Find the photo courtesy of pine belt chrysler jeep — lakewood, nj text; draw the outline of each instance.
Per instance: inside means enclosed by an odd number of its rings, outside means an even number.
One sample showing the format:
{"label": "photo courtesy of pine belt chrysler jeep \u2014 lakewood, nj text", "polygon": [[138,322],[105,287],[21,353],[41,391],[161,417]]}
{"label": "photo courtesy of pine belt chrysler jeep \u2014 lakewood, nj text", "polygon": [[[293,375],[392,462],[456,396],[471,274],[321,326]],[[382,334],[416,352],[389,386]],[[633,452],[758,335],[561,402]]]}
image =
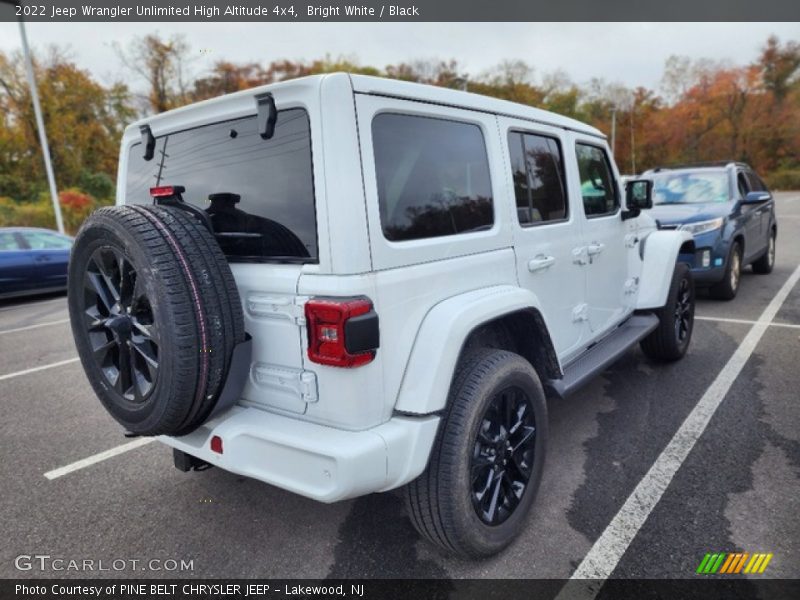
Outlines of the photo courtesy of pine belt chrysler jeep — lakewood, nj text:
{"label": "photo courtesy of pine belt chrysler jeep \u2014 lakewood, nj text", "polygon": [[128,127],[122,141],[116,206],[97,210],[83,225],[73,246],[68,278],[68,299],[73,333],[84,370],[100,401],[130,436],[155,436],[173,449],[175,465],[186,472],[216,466],[326,503],[402,487],[411,521],[423,536],[446,550],[467,556],[489,556],[506,547],[523,527],[542,474],[548,433],[547,400],[567,396],[638,343],[652,362],[680,360],[691,341],[694,317],[694,287],[690,267],[678,258],[695,252],[692,233],[679,229],[660,230],[650,215],[652,180],[632,180],[623,189],[604,134],[583,123],[537,109],[464,92],[385,79],[339,73],[304,78],[231,94],[148,118]]}

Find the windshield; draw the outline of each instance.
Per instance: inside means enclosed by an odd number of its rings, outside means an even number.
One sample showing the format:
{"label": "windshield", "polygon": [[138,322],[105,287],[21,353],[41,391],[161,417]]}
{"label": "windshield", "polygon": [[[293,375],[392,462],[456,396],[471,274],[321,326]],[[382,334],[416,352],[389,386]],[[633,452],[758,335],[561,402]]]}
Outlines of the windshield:
{"label": "windshield", "polygon": [[727,173],[723,171],[715,172],[665,172],[649,175],[653,182],[653,201],[654,205],[675,204],[708,203],[725,202],[729,200],[729,185]]}

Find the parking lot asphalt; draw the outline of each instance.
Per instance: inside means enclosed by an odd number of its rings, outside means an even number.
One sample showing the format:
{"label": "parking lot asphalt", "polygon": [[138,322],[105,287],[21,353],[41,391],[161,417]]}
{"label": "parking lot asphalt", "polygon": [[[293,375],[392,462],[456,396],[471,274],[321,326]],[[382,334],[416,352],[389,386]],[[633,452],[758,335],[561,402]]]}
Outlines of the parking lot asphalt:
{"label": "parking lot asphalt", "polygon": [[[543,481],[526,527],[517,542],[499,556],[478,562],[447,557],[420,539],[405,516],[402,499],[395,493],[377,494],[328,506],[218,469],[186,474],[173,469],[171,450],[153,441],[51,479],[44,474],[130,442],[92,394],[75,356],[63,295],[0,303],[0,489],[0,537],[0,577],[200,577],[322,578],[327,577],[566,578],[573,574],[656,461],[800,263],[800,192],[776,193],[779,228],[776,269],[767,277],[745,272],[737,299],[723,303],[699,294],[694,337],[688,356],[677,364],[654,365],[637,348],[577,394],[565,400],[550,400],[550,442]],[[766,576],[800,578],[800,284],[792,287],[726,393],[690,452],[613,566],[613,578],[675,578],[692,576],[705,552],[773,552]],[[15,568],[15,557],[37,553],[68,560],[128,561],[124,569],[86,572]],[[191,561],[191,569],[180,571],[142,567],[151,559]]]}

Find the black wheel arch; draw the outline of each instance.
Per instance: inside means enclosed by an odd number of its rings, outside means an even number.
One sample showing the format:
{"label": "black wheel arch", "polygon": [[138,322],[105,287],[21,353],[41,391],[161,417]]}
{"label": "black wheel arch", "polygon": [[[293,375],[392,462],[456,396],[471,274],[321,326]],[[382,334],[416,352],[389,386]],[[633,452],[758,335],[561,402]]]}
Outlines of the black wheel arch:
{"label": "black wheel arch", "polygon": [[457,364],[473,351],[482,348],[491,348],[510,351],[520,355],[531,363],[542,381],[561,378],[563,376],[558,358],[553,343],[542,314],[534,306],[524,309],[510,312],[491,319],[477,326],[469,333],[462,345]]}

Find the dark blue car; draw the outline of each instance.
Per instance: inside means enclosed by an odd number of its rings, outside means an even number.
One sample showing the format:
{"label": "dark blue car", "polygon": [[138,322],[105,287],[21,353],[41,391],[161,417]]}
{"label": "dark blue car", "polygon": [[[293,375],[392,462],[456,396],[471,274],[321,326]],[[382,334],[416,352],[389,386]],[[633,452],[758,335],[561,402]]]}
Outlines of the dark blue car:
{"label": "dark blue car", "polygon": [[65,290],[67,283],[67,270],[73,238],[45,229],[19,227],[17,228],[0,228],[0,298]]}
{"label": "dark blue car", "polygon": [[738,290],[742,268],[751,264],[755,273],[766,274],[772,271],[775,260],[775,243],[777,232],[774,200],[766,185],[747,164],[732,162],[707,166],[690,166],[675,168],[659,168],[645,172],[641,177],[653,180],[653,206],[651,214],[663,229],[683,229],[693,234],[696,248],[694,255],[682,255],[681,259],[690,264],[697,286],[708,287],[713,297],[728,300],[734,298]]}

